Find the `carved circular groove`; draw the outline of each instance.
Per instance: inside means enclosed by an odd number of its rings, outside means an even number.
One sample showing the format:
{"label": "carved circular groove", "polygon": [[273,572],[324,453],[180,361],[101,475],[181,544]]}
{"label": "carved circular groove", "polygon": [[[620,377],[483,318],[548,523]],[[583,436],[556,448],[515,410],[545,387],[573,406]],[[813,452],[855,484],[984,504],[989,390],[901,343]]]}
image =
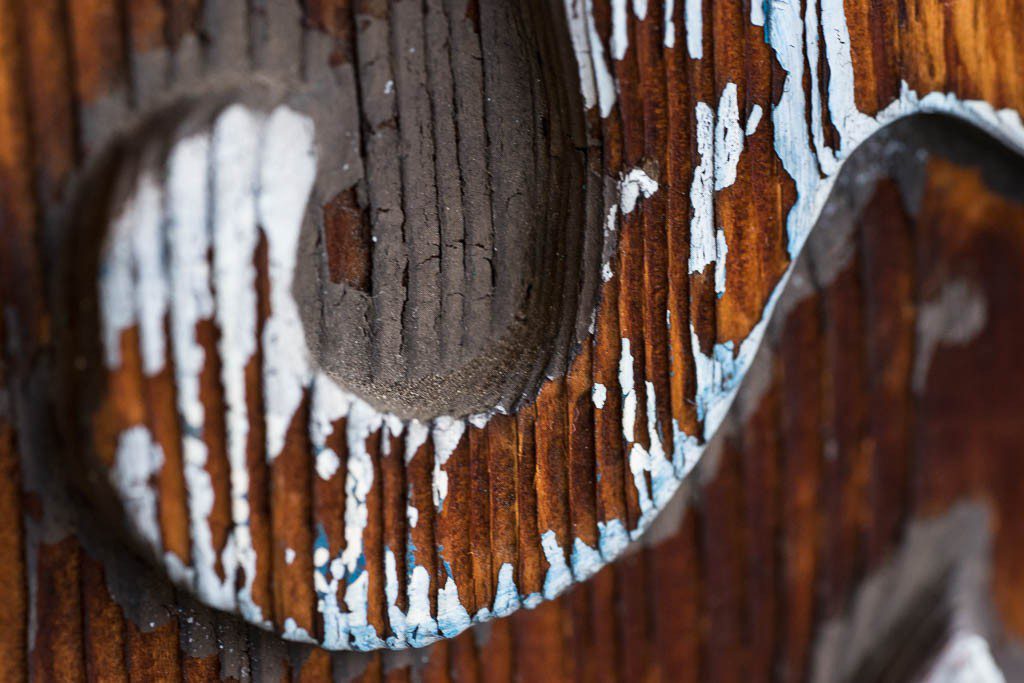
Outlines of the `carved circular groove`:
{"label": "carved circular groove", "polygon": [[[308,620],[288,614],[291,566],[313,576],[316,609],[324,616],[315,638],[331,649],[372,649],[385,643],[370,624],[351,623],[367,606],[367,498],[381,473],[374,461],[389,448],[435,460],[428,497],[440,515],[448,492],[442,463],[464,447],[468,427],[533,399],[542,380],[560,375],[592,321],[601,264],[606,182],[588,180],[596,161],[587,139],[583,100],[562,8],[482,2],[478,13],[441,26],[435,16],[391,16],[394,43],[372,20],[362,26],[360,82],[298,84],[262,76],[220,93],[180,100],[148,115],[94,161],[79,189],[71,254],[70,362],[77,369],[72,386],[85,440],[79,465],[99,470],[115,495],[94,497],[110,515],[124,519],[131,535],[174,579],[207,603],[299,640],[313,637]],[[460,617],[430,616],[430,578],[403,602],[426,621],[399,629],[398,643],[421,644],[464,628]],[[325,496],[308,477],[334,490],[319,512],[343,524],[338,536],[310,539],[303,496]],[[408,567],[412,581],[420,581],[422,568]],[[296,562],[296,547],[314,549]]]}

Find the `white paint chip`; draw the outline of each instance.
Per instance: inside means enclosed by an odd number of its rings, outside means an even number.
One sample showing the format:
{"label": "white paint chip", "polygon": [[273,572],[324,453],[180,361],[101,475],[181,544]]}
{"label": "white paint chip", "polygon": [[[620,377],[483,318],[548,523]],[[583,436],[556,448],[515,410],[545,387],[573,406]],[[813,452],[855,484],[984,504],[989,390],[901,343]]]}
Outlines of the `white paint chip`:
{"label": "white paint chip", "polygon": [[621,341],[621,347],[619,365],[619,382],[623,397],[622,420],[622,433],[626,442],[631,444],[634,440],[634,432],[636,409],[636,398],[633,372],[633,360],[630,339],[625,337]]}
{"label": "white paint chip", "polygon": [[715,190],[720,191],[735,184],[739,160],[743,149],[744,131],[740,126],[736,84],[731,82],[726,85],[721,94],[715,126],[714,149],[714,164]]}
{"label": "white paint chip", "polygon": [[543,593],[545,599],[553,599],[563,592],[572,582],[572,575],[566,562],[565,554],[558,542],[554,530],[548,530],[541,535],[541,545],[549,567],[544,580]]}
{"label": "white paint chip", "polygon": [[248,621],[266,625],[261,608],[255,603],[252,594],[256,571],[257,554],[252,542],[250,525],[248,454],[249,414],[247,404],[246,369],[256,351],[257,309],[255,251],[258,241],[258,228],[256,222],[256,192],[260,149],[265,118],[239,105],[232,105],[221,113],[214,125],[212,134],[213,274],[216,309],[215,318],[220,332],[217,348],[221,363],[221,381],[224,393],[233,528],[227,552],[233,548],[235,560],[224,565],[236,564],[242,575],[237,597],[239,610]]}
{"label": "white paint chip", "polygon": [[763,112],[762,107],[758,104],[754,104],[748,117],[745,129],[745,135],[749,137],[753,136],[756,132],[763,116]]}
{"label": "white paint chip", "polygon": [[765,2],[768,0],[751,0],[751,5],[750,20],[753,25],[763,27],[765,24]]}
{"label": "white paint chip", "polygon": [[723,296],[726,290],[726,264],[728,249],[725,234],[722,228],[718,228],[716,235],[716,256],[715,279],[715,290],[718,297]]}
{"label": "white paint chip", "polygon": [[604,46],[598,33],[593,15],[592,0],[582,0],[585,8],[587,33],[594,76],[596,83],[598,101],[602,118],[606,118],[611,112],[617,98],[617,89],[604,54]]}
{"label": "white paint chip", "polygon": [[664,35],[663,44],[665,48],[671,49],[675,47],[676,37],[676,32],[674,18],[675,4],[675,0],[664,0]]}
{"label": "white paint chip", "polygon": [[267,451],[268,460],[274,460],[283,447],[285,435],[311,378],[309,354],[297,304],[292,294],[299,235],[305,215],[307,202],[316,174],[316,159],[313,121],[283,105],[274,110],[267,121],[259,175],[260,189],[257,204],[258,220],[266,238],[270,291],[270,316],[265,322],[262,336],[264,365],[263,372]]}
{"label": "white paint chip", "polygon": [[702,59],[703,55],[703,0],[684,0],[686,36],[688,53],[691,59]]}
{"label": "white paint chip", "polygon": [[326,448],[316,455],[315,468],[320,479],[324,481],[329,481],[339,469],[340,465],[340,459],[332,449]]}
{"label": "white paint chip", "polygon": [[151,484],[151,479],[159,473],[164,463],[163,449],[154,441],[147,427],[139,425],[125,430],[119,435],[114,464],[110,472],[111,484],[117,492],[127,515],[135,524],[138,533],[151,551],[159,555],[162,549],[161,534],[158,513],[158,503],[156,490]]}
{"label": "white paint chip", "polygon": [[652,196],[659,188],[658,182],[650,178],[642,168],[634,168],[622,177],[619,183],[620,197],[619,205],[623,215],[629,215],[636,207],[637,203],[641,196],[646,199]]}
{"label": "white paint chip", "polygon": [[284,627],[284,631],[281,636],[287,640],[311,644],[316,644],[316,640],[311,637],[307,630],[298,626],[294,618],[289,617],[285,620]]}
{"label": "white paint chip", "polygon": [[690,236],[689,273],[701,273],[715,258],[715,248],[713,192],[714,156],[714,111],[706,104],[700,101],[696,106],[696,146],[700,161],[694,172],[690,193],[690,197],[693,214],[690,225]]}
{"label": "white paint chip", "polygon": [[495,596],[493,612],[497,617],[507,616],[516,610],[520,605],[520,600],[514,580],[514,570],[513,565],[507,562],[502,564],[499,570],[498,583]]}
{"label": "white paint chip", "polygon": [[627,0],[611,0],[612,33],[610,40],[610,45],[612,56],[616,60],[622,60],[628,48],[628,11]]}
{"label": "white paint chip", "polygon": [[460,442],[465,431],[465,421],[444,416],[434,421],[432,436],[435,454],[433,476],[433,500],[438,512],[442,509],[448,490],[448,476],[444,469],[445,464]]}

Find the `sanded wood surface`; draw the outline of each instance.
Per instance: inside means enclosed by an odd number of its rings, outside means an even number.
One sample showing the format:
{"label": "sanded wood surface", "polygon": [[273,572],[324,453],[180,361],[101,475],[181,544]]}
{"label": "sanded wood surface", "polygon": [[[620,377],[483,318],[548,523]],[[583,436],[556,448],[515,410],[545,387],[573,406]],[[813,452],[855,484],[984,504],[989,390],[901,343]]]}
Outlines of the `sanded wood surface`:
{"label": "sanded wood surface", "polygon": [[[257,72],[298,92],[329,80],[362,104],[349,112],[311,107],[319,149],[345,131],[379,141],[359,86],[374,47],[402,51],[398,12],[441,16],[454,46],[458,30],[486,41],[489,11],[414,4],[257,3],[246,10],[211,1],[202,4],[4,3],[0,13],[0,164],[6,401],[0,451],[3,456],[2,602],[4,679],[283,677],[557,679],[649,676],[692,680],[807,679],[822,624],[843,615],[856,584],[891,557],[912,518],[941,514],[966,495],[991,504],[993,630],[1002,664],[1020,630],[1016,445],[1020,445],[1020,369],[1012,342],[1020,331],[1022,218],[1013,161],[968,128],[972,123],[1012,141],[1020,120],[994,109],[1023,110],[1022,63],[1012,36],[1024,23],[1024,6],[1011,2],[901,3],[883,11],[871,3],[771,4],[766,35],[749,3],[649,3],[642,20],[636,3],[618,18],[605,3],[572,5],[593,25],[616,95],[601,90],[596,44],[590,41],[592,101],[576,75],[569,20],[545,6],[524,7],[519,20],[544,46],[533,57],[567,122],[582,115],[581,165],[532,200],[561,227],[546,233],[528,222],[522,234],[565,241],[535,250],[523,282],[550,287],[536,305],[560,299],[561,283],[580,283],[561,310],[526,316],[531,366],[550,372],[536,396],[502,395],[507,415],[424,423],[431,436],[407,453],[412,427],[381,418],[360,442],[373,476],[359,480],[346,418],[337,419],[317,446],[315,382],[301,383],[301,401],[283,425],[269,419],[264,341],[241,367],[248,428],[243,450],[253,571],[224,568],[238,529],[220,321],[200,319],[193,336],[206,354],[195,379],[203,408],[205,460],[191,470],[174,365],[147,374],[139,326],[122,330],[119,364],[105,370],[95,289],[114,212],[92,183],[111,171],[100,158],[115,138],[187,95]],[[329,281],[357,292],[394,284],[380,269],[373,180],[318,169],[311,224]],[[333,648],[418,645],[459,632],[473,621],[546,601],[618,556],[631,536],[650,525],[685,475],[697,497],[686,514],[669,509],[651,533],[659,537],[561,598],[411,654],[334,654],[294,644],[199,603],[214,604],[291,638],[328,639],[325,592],[336,596],[345,625]],[[929,158],[935,138],[967,141],[916,165],[877,148],[858,171],[883,178],[862,216],[856,178],[824,204],[839,166],[877,125],[922,110],[967,118],[968,124],[909,122],[891,145],[929,128],[904,156]],[[162,468],[152,476],[159,545],[147,546],[135,499],[111,481],[119,435],[140,424],[162,448]],[[724,413],[771,314],[782,308],[789,316],[763,342],[774,349],[757,391],[747,388],[697,474],[689,475],[716,409]],[[443,336],[450,322],[388,369],[415,384],[417,369],[477,351]],[[272,245],[262,236],[252,251],[259,326],[273,316]],[[339,574],[316,559],[318,546],[342,559],[355,520],[362,553]],[[559,135],[543,116],[537,162],[564,168]],[[467,259],[457,283],[439,248],[439,292],[476,287]],[[415,115],[417,83],[397,79],[397,126]],[[825,206],[808,272],[786,270]],[[197,518],[195,474],[208,478],[212,505]],[[396,381],[388,375],[378,398],[364,396],[374,410],[404,410],[386,397]],[[320,476],[316,447],[340,456],[335,476]],[[805,20],[819,38],[796,34],[794,63],[779,27],[804,31]],[[519,296],[510,292],[485,315],[509,318]],[[838,11],[849,33],[851,67],[835,37]],[[373,166],[365,142],[351,146],[360,169]],[[426,335],[416,320],[398,319],[399,335]],[[702,381],[700,365],[711,361],[729,377]],[[435,102],[428,116],[437,129],[452,114]],[[413,600],[423,597],[428,611],[412,629]],[[798,120],[806,149],[787,147]],[[525,370],[514,383],[517,392],[536,380]],[[228,603],[219,604],[210,586],[227,586]],[[395,337],[370,331],[374,350]],[[125,542],[149,559],[126,559]],[[283,427],[279,452],[267,432]],[[805,100],[786,117],[800,86]],[[171,126],[166,145],[186,139]],[[411,259],[422,246],[403,237]],[[598,286],[596,310],[584,285]],[[463,425],[448,449],[452,421]],[[334,580],[324,592],[314,572]],[[428,584],[412,588],[417,567]],[[363,600],[347,593],[362,580]]]}

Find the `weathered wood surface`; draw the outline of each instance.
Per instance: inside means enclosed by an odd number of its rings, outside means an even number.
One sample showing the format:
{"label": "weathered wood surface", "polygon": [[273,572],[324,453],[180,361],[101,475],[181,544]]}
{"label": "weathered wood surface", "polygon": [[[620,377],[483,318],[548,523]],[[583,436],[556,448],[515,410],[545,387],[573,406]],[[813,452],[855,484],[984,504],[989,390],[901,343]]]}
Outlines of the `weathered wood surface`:
{"label": "weathered wood surface", "polygon": [[[932,161],[918,212],[909,212],[897,185],[884,181],[853,226],[840,267],[804,268],[800,289],[786,296],[788,313],[768,331],[766,349],[722,437],[699,469],[685,509],[673,503],[656,538],[554,602],[488,624],[414,654],[327,654],[310,646],[289,645],[234,618],[215,614],[149,576],[131,586],[131,567],[116,579],[73,537],[39,546],[33,594],[29,593],[21,526],[4,526],[3,602],[3,677],[74,680],[94,672],[137,680],[233,678],[320,680],[330,675],[361,680],[549,680],[554,679],[803,680],[813,665],[813,652],[823,624],[845,614],[856,585],[892,556],[910,519],[935,517],[965,498],[989,506],[994,539],[990,573],[998,625],[990,635],[998,653],[1011,656],[1024,628],[1020,613],[1021,571],[1017,447],[1022,437],[1020,385],[1002,381],[1019,374],[1015,341],[1024,267],[1024,207],[985,188],[977,171]],[[18,451],[10,421],[4,420],[5,519],[40,516],[38,504],[18,486]],[[155,624],[139,623],[110,596],[110,589],[151,593]],[[981,305],[983,323],[958,336],[955,313]],[[903,357],[887,380],[868,369],[893,348]],[[877,402],[915,413],[912,421],[892,422],[871,413]],[[35,647],[26,649],[30,594],[37,621]],[[997,402],[986,395],[1003,385]]]}
{"label": "weathered wood surface", "polygon": [[[324,63],[339,83],[359,69],[359,16],[386,8],[268,3],[234,16],[231,3],[195,6],[5,3],[0,18],[0,136],[3,222],[5,378],[10,388],[4,437],[5,490],[4,565],[5,674],[72,679],[101,672],[145,679],[296,670],[305,675],[411,676],[525,678],[657,675],[668,677],[805,679],[818,626],[847,607],[851,588],[890,554],[911,517],[940,513],[965,494],[982,495],[994,504],[993,596],[1007,637],[1020,634],[1014,447],[1021,443],[1013,335],[1019,332],[1021,210],[970,173],[936,161],[918,210],[910,212],[885,182],[855,232],[853,256],[826,248],[815,259],[817,290],[798,301],[778,338],[765,391],[724,439],[695,506],[668,540],[632,554],[560,600],[435,647],[413,666],[399,656],[334,656],[290,645],[201,607],[136,562],[117,563],[96,521],[80,518],[102,500],[65,505],[59,470],[79,471],[86,491],[101,491],[120,431],[140,422],[163,447],[164,467],[155,479],[161,548],[195,567],[197,537],[171,368],[152,376],[124,365],[96,384],[72,383],[78,393],[56,394],[74,371],[101,369],[60,365],[56,347],[68,352],[60,305],[91,296],[88,276],[69,294],[59,278],[58,255],[71,242],[83,260],[96,259],[67,213],[84,168],[122,125],[159,106],[162,87],[187,91],[227,71],[307,69],[297,78],[312,83]],[[401,464],[405,434],[382,453],[388,431],[364,440],[375,483],[365,492],[364,570],[346,569],[331,590],[340,598],[362,572],[366,583],[365,622],[348,623],[341,646],[375,647],[352,633],[355,624],[400,644],[435,634],[397,631],[389,607],[410,613],[412,561],[425,570],[429,621],[440,621],[439,600],[451,577],[464,615],[450,623],[449,636],[495,603],[507,564],[513,583],[512,603],[549,597],[620,552],[601,530],[620,521],[625,537],[651,520],[690,463],[672,463],[674,433],[700,435],[698,362],[718,344],[742,345],[760,321],[820,205],[810,205],[796,235],[785,230],[799,195],[807,198],[830,162],[825,143],[847,156],[866,122],[843,118],[842,53],[826,29],[820,38],[817,88],[810,73],[785,83],[797,66],[753,23],[746,3],[705,3],[700,45],[680,1],[669,23],[654,2],[641,22],[630,7],[622,24],[599,2],[593,19],[618,90],[614,106],[587,111],[587,173],[599,189],[598,229],[638,168],[659,185],[618,223],[592,339],[579,324],[551,327],[549,357],[569,357],[575,334],[585,333],[565,375],[479,429],[471,424],[443,463],[448,495],[438,511],[435,440]],[[266,465],[259,354],[244,368],[251,425],[245,456],[255,573],[227,577],[219,559],[236,533],[219,375],[216,324],[201,323],[196,336],[212,360],[200,373],[202,402],[213,419],[203,434],[214,506],[207,512],[215,578],[232,589],[251,580],[251,600],[276,630],[325,640],[324,610],[313,577],[316,539],[322,527],[333,558],[349,547],[343,420],[333,425],[342,470],[321,480],[309,451],[308,403],[296,412],[279,456]],[[912,3],[886,11],[846,2],[857,109],[872,117],[896,100],[913,110],[907,91],[956,93],[932,105],[1015,132],[1014,118],[958,103],[969,98],[1022,111],[1021,69],[1012,35],[1024,22],[1024,7],[1013,3]],[[357,198],[331,195],[324,207],[323,234],[342,241],[331,270],[355,288],[372,278],[358,261],[336,262],[367,247]],[[746,127],[734,184],[717,191],[715,117],[731,122],[729,83],[736,83],[736,126]],[[801,81],[807,106],[797,108],[815,181],[779,157],[781,111]],[[956,351],[937,341],[929,364],[919,329],[951,329],[946,291],[958,310],[980,296],[987,302],[980,332],[950,332]],[[653,456],[652,437],[662,441],[671,476],[659,499],[656,465],[628,458],[633,443],[623,443],[623,404],[633,401],[632,438]],[[714,277],[724,254],[695,257],[707,226],[721,229],[728,251],[724,293]],[[386,592],[388,550],[394,558],[397,596]],[[130,359],[138,330],[127,329],[121,347]],[[775,3],[769,15],[783,26],[788,3]],[[199,580],[188,577],[202,600],[215,602]],[[589,313],[572,310],[564,320],[589,322]],[[799,69],[809,44],[797,33]],[[814,100],[824,122],[815,141]],[[592,398],[595,382],[604,387],[599,410]],[[757,127],[749,124],[756,103],[764,113]],[[413,528],[405,511],[410,502],[419,512]],[[915,172],[884,168],[903,182]],[[254,265],[264,274],[265,242]],[[965,127],[941,132],[970,138]],[[272,284],[261,274],[260,299]],[[676,45],[664,45],[670,22]]]}

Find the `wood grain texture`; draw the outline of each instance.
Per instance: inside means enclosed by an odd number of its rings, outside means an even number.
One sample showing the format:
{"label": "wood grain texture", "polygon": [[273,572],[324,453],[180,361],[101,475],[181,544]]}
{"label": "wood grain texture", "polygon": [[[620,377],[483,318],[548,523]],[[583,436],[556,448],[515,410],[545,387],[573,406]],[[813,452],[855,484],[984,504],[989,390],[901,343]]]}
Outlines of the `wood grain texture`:
{"label": "wood grain texture", "polygon": [[[556,601],[473,629],[452,641],[407,653],[323,656],[310,646],[265,644],[270,636],[233,618],[216,616],[182,595],[170,621],[190,636],[168,641],[163,656],[151,640],[146,656],[165,663],[156,671],[177,680],[178,664],[197,681],[233,672],[261,680],[319,679],[331,672],[342,680],[455,679],[627,680],[639,677],[706,680],[805,680],[810,678],[815,645],[823,624],[846,613],[858,584],[892,556],[911,520],[941,516],[958,500],[981,500],[990,510],[994,544],[991,560],[992,598],[1002,629],[991,634],[993,646],[1013,666],[1013,641],[1022,634],[1016,620],[1021,557],[1013,524],[1017,511],[1015,450],[1021,425],[1012,406],[993,414],[985,391],[1013,369],[1013,336],[1003,334],[1024,297],[1024,292],[1005,288],[1024,270],[1024,207],[986,189],[977,171],[937,160],[930,165],[919,210],[905,226],[930,247],[915,257],[915,278],[900,306],[868,283],[872,274],[863,265],[872,234],[881,235],[893,211],[904,211],[890,184],[881,186],[853,229],[854,250],[834,281],[820,281],[807,269],[808,286],[794,294],[789,316],[774,323],[754,373],[758,380],[741,395],[741,406],[697,472],[684,509],[667,512],[677,523]],[[863,414],[846,413],[840,429],[826,407],[837,402],[871,402],[869,389],[836,388],[835,377],[850,373],[866,376],[869,348],[900,313],[890,313],[880,325],[867,325],[867,311],[883,302],[888,311],[911,308],[911,328],[920,330],[921,312],[945,286],[968,281],[982,293],[988,324],[970,341],[940,343],[926,368],[927,382],[916,391],[907,380],[892,388],[918,405],[907,443],[902,450],[914,502],[894,499],[886,470],[871,467],[875,429]],[[83,577],[66,600],[84,600],[85,630],[52,634],[58,641],[37,641],[37,662],[50,661],[54,647],[84,651],[88,660],[112,675],[128,666],[126,648],[109,648],[120,629],[139,629],[107,595],[108,584]],[[816,415],[817,446],[799,449],[783,447],[796,416]],[[242,648],[209,660],[193,648],[202,641]],[[835,495],[825,482],[832,468],[857,470],[841,478],[843,491]],[[836,358],[827,348],[839,332],[855,351]],[[810,475],[821,479],[816,495],[804,502],[796,495]],[[97,572],[100,565],[80,549],[79,571]],[[832,300],[856,302],[842,308],[845,323],[829,315]],[[890,263],[872,275],[896,276],[906,264]],[[35,603],[42,617],[56,619],[55,604]],[[23,588],[5,588],[5,597],[29,599]],[[890,514],[896,517],[897,534],[888,536]],[[205,635],[196,628],[204,619],[212,623]],[[782,616],[795,613],[810,615],[802,622]],[[55,579],[58,569],[36,568]],[[804,469],[787,461],[806,457]],[[238,666],[239,657],[259,664]],[[837,438],[837,451],[825,445]],[[976,430],[978,419],[990,428]]]}
{"label": "wood grain texture", "polygon": [[[815,180],[804,187],[785,151],[785,105],[796,86],[777,40],[766,42],[746,3],[702,3],[701,59],[694,59],[686,3],[650,3],[644,16],[595,2],[591,16],[617,90],[607,112],[595,96],[582,130],[551,134],[537,163],[559,166],[558,140],[572,139],[588,150],[582,165],[551,182],[593,191],[540,193],[549,219],[602,226],[616,209],[598,250],[608,261],[591,335],[555,334],[570,362],[510,415],[466,424],[455,446],[441,454],[437,426],[414,452],[410,427],[381,426],[362,437],[373,481],[360,497],[360,570],[343,572],[331,588],[347,618],[342,646],[373,649],[454,636],[472,620],[553,598],[621,553],[626,540],[648,526],[694,463],[681,460],[683,443],[725,432],[685,488],[698,494],[676,528],[651,530],[660,537],[558,600],[409,655],[332,655],[289,643],[197,605],[156,577],[138,585],[163,599],[163,618],[140,623],[138,609],[125,605],[125,568],[111,581],[108,546],[138,527],[110,533],[77,518],[98,503],[64,505],[64,489],[39,462],[69,455],[86,492],[96,493],[114,462],[118,433],[143,424],[164,453],[163,467],[153,478],[162,552],[195,567],[197,535],[176,404],[181,390],[169,368],[150,377],[142,369],[136,328],[119,338],[123,365],[96,384],[76,383],[73,395],[53,337],[65,334],[59,255],[69,239],[68,203],[97,157],[124,125],[163,105],[145,90],[159,74],[176,93],[200,89],[240,66],[220,55],[246,55],[244,67],[314,84],[327,77],[365,88],[369,18],[395,28],[406,3],[265,3],[238,14],[228,4],[30,7],[11,1],[0,8],[0,159],[6,402],[4,509],[20,510],[1,535],[15,560],[3,567],[5,659],[11,678],[84,677],[94,670],[143,678],[298,677],[557,679],[620,677],[805,680],[813,676],[817,630],[845,610],[857,584],[894,552],[912,519],[942,513],[966,495],[987,500],[993,515],[992,587],[1003,639],[1021,634],[1013,448],[1020,443],[1014,339],[1018,331],[1021,208],[997,176],[1020,172],[1009,160],[980,172],[964,168],[970,153],[1002,158],[989,143],[928,153],[939,160],[909,171],[892,158],[862,174],[885,177],[864,212],[834,196],[817,232],[859,216],[850,241],[809,238],[810,271],[792,270],[793,217],[835,158],[852,154],[859,119],[843,107],[837,48],[819,22],[817,77],[797,41],[805,108],[799,111]],[[353,474],[352,414],[336,418],[326,439],[339,462],[335,476],[319,476],[313,443],[315,398],[307,384],[277,456],[268,463],[262,344],[242,367],[249,427],[243,446],[254,573],[229,576],[222,561],[236,533],[218,324],[203,320],[195,334],[207,357],[199,375],[212,506],[207,514],[217,579],[233,589],[246,579],[266,627],[323,642],[330,629],[314,575],[319,547],[338,558],[351,546]],[[1016,131],[1012,117],[960,102],[978,98],[997,108],[1024,109],[1012,27],[1024,25],[1024,6],[1011,2],[908,3],[886,11],[850,1],[797,7],[795,27],[803,31],[805,11],[846,13],[858,111],[874,117],[898,100],[912,112],[908,91],[956,93],[927,107]],[[334,181],[319,221],[330,279],[359,290],[380,276],[373,243],[368,244],[363,170]],[[782,308],[760,397],[740,401],[723,427],[704,431],[708,414],[732,401],[726,383],[703,385],[698,364],[738,350],[764,316]],[[445,22],[453,50],[490,30],[486,2],[452,15],[456,3],[426,4],[426,20]],[[695,182],[705,168],[713,185],[724,175],[730,125],[748,127],[756,104],[764,114],[750,136],[742,134],[735,182],[703,197]],[[274,314],[268,243],[260,236],[253,256],[258,330]],[[979,297],[985,301],[983,333],[950,332],[949,305],[959,310]],[[556,22],[537,34],[541,65],[574,57]],[[699,258],[702,209],[729,249]],[[638,168],[658,183],[626,212],[629,174]],[[473,262],[450,255],[439,271],[474,287]],[[462,107],[477,106],[456,80],[430,86]],[[700,147],[701,110],[711,113],[711,151]],[[356,610],[346,596],[365,572],[366,597]],[[464,618],[442,613],[454,585]],[[408,629],[416,598],[427,601],[418,629]],[[776,3],[768,17],[783,26],[788,4]],[[542,98],[576,100],[548,84]],[[352,158],[371,169],[365,142]],[[775,294],[783,279],[802,297]],[[736,84],[735,123],[725,94]],[[937,131],[973,139],[966,126]],[[806,206],[810,231],[822,203]],[[194,636],[196,619],[209,623],[207,636]],[[560,266],[539,260],[542,279]],[[436,319],[454,314],[441,300]],[[437,504],[439,471],[447,485]]]}

